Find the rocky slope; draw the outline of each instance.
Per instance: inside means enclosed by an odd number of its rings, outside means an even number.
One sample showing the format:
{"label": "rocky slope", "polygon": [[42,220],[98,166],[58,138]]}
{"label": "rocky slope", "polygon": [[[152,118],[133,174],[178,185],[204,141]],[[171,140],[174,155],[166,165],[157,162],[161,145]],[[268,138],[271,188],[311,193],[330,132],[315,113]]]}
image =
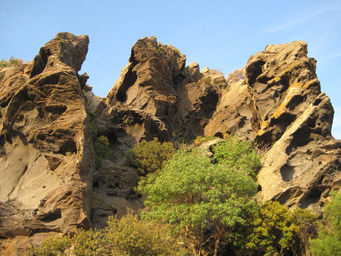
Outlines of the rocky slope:
{"label": "rocky slope", "polygon": [[[89,40],[87,36],[77,36],[67,33],[60,33],[42,48],[32,64],[0,70],[0,104],[1,108],[0,125],[0,145],[1,151],[0,178],[4,181],[0,188],[0,237],[8,238],[21,235],[35,237],[41,236],[41,232],[68,232],[78,225],[86,228],[103,226],[108,216],[115,214],[122,215],[129,209],[137,210],[143,205],[143,197],[133,190],[139,179],[135,170],[122,166],[125,154],[143,139],[150,140],[155,136],[161,141],[171,141],[176,145],[190,142],[198,136],[217,136],[223,138],[228,134],[254,141],[263,152],[262,167],[257,177],[260,187],[259,198],[264,201],[277,200],[291,208],[299,207],[311,209],[319,214],[330,191],[339,188],[341,176],[341,143],[331,136],[333,109],[328,98],[321,90],[316,74],[316,60],[307,57],[307,45],[300,41],[287,44],[267,46],[264,51],[251,56],[241,73],[241,77],[227,81],[221,72],[207,68],[200,71],[199,64],[193,62],[186,67],[186,57],[175,47],[158,43],[155,37],[139,39],[133,47],[128,63],[105,99],[95,96],[86,82],[88,76],[78,74],[87,52]],[[103,135],[108,137],[113,156],[96,167],[92,139]]]}

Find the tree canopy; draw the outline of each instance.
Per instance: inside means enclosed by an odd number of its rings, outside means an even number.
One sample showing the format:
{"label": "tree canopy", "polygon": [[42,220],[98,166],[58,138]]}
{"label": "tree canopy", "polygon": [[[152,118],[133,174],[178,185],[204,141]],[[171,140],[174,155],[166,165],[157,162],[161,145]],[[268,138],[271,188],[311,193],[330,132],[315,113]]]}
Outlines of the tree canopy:
{"label": "tree canopy", "polygon": [[[168,161],[162,170],[158,175],[152,175],[140,182],[137,189],[148,196],[144,204],[149,208],[143,215],[147,218],[151,218],[157,220],[162,220],[177,225],[179,229],[190,242],[193,250],[200,255],[205,251],[203,247],[208,241],[214,241],[214,254],[216,255],[223,238],[227,241],[232,238],[232,232],[235,227],[240,226],[247,225],[247,219],[249,214],[256,211],[257,207],[257,202],[251,198],[257,193],[257,184],[249,174],[254,172],[253,168],[259,167],[253,164],[234,164],[230,162],[236,160],[230,158],[218,149],[217,152],[221,152],[218,163],[211,159],[204,151],[196,150],[179,150],[172,159]],[[205,228],[211,231],[211,236],[207,239],[204,235]],[[234,141],[224,141],[220,147],[223,148]]]}

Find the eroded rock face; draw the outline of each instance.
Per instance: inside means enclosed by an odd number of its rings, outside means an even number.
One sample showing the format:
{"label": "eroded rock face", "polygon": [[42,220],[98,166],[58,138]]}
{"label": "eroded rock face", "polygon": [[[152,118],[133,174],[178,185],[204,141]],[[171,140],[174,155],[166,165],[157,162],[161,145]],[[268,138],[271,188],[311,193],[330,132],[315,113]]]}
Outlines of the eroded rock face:
{"label": "eroded rock face", "polygon": [[157,42],[155,37],[141,39],[133,46],[128,65],[123,69],[120,77],[108,94],[107,103],[108,107],[93,124],[100,134],[104,134],[109,138],[112,148],[115,152],[117,161],[120,161],[125,154],[143,139],[150,140],[154,137],[158,137],[160,141],[179,141],[184,142],[192,140],[203,133],[203,128],[211,117],[219,100],[219,86],[226,83],[223,76],[220,72],[207,69],[201,74],[197,62],[185,67],[186,56],[173,46],[167,46]]}
{"label": "eroded rock face", "polygon": [[[68,232],[78,225],[85,228],[106,226],[107,217],[116,214],[120,216],[130,209],[136,211],[143,205],[143,197],[133,190],[139,179],[136,171],[122,166],[127,152],[143,139],[150,140],[157,136],[160,141],[171,141],[175,144],[189,142],[199,136],[217,136],[223,138],[228,134],[254,141],[264,152],[261,168],[257,177],[260,187],[259,198],[264,201],[277,200],[290,208],[300,207],[312,209],[316,213],[320,213],[325,200],[331,190],[339,188],[341,180],[341,142],[331,136],[333,109],[329,99],[321,90],[315,71],[317,61],[307,56],[307,45],[300,41],[287,44],[267,46],[264,51],[251,56],[238,81],[230,79],[228,84],[221,72],[205,67],[201,72],[198,63],[192,63],[186,67],[186,57],[175,47],[158,43],[155,37],[141,39],[133,46],[129,62],[105,99],[95,96],[86,82],[88,74],[77,75],[86,56],[89,41],[87,36],[77,36],[67,33],[60,33],[42,48],[33,63],[14,68],[7,68],[0,71],[0,151],[0,179],[5,180],[0,187],[0,237],[29,236],[40,237],[41,232]],[[112,159],[102,162],[96,169],[92,142],[92,137],[102,135],[108,138],[113,155]],[[87,113],[92,119],[89,127]],[[16,242],[25,241],[30,240],[26,238]]]}
{"label": "eroded rock face", "polygon": [[87,192],[92,184],[92,174],[94,167],[94,159],[90,133],[88,132],[87,117],[78,74],[87,52],[89,40],[87,36],[75,36],[69,33],[58,33],[56,37],[41,48],[33,63],[19,68],[1,70],[0,75],[1,84],[0,89],[1,120],[0,125],[0,145],[2,154],[0,160],[0,179],[4,181],[0,188],[0,204],[1,212],[0,237],[12,237],[18,235],[32,235],[33,233],[55,231],[64,233],[73,230],[77,225],[86,228],[90,227],[90,210],[87,198]]}
{"label": "eroded rock face", "polygon": [[289,207],[311,208],[315,213],[320,213],[324,201],[330,190],[337,188],[340,181],[340,142],[333,139],[331,132],[333,109],[327,96],[320,91],[320,84],[316,75],[316,60],[307,56],[307,44],[301,41],[278,45],[268,45],[264,51],[250,57],[243,71],[245,75],[238,81],[227,84],[222,73],[206,68],[200,72],[197,62],[184,67],[185,58],[177,49],[157,43],[155,38],[145,38],[138,41],[132,50],[130,61],[109,93],[107,101],[108,107],[98,119],[97,126],[99,131],[111,138],[113,148],[117,155],[118,160],[124,158],[125,153],[143,138],[149,140],[156,136],[160,140],[188,142],[200,135],[224,137],[228,134],[253,141],[267,153],[262,159],[263,166],[258,175],[258,181],[262,190],[258,195],[263,201],[278,200]]}
{"label": "eroded rock face", "polygon": [[262,201],[277,200],[289,207],[311,208],[315,213],[320,213],[325,199],[330,191],[339,187],[341,176],[340,172],[341,168],[340,157],[341,152],[340,141],[336,141],[331,135],[331,128],[334,112],[328,97],[320,91],[320,84],[315,74],[316,63],[314,59],[307,57],[307,45],[301,41],[288,44],[270,45],[262,52],[258,53],[250,58],[244,70],[246,78],[228,86],[222,93],[221,101],[213,117],[205,128],[205,135],[218,135],[229,134],[254,141],[259,145],[269,150],[262,159],[263,166],[258,175],[258,181],[262,190],[259,194]]}
{"label": "eroded rock face", "polygon": [[134,211],[136,212],[143,207],[143,203],[144,197],[139,193],[134,190],[140,179],[136,170],[126,167],[120,167],[114,162],[108,160],[104,160],[94,175],[94,189],[92,195],[92,209],[91,220],[94,228],[102,228],[107,225],[108,217],[116,215],[120,218],[129,212]]}

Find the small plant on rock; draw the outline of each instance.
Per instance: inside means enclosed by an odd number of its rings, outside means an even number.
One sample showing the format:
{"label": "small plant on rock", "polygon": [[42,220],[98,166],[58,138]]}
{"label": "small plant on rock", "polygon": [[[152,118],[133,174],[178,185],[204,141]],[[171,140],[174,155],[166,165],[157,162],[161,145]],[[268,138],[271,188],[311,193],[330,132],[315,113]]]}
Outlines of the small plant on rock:
{"label": "small plant on rock", "polygon": [[102,160],[109,159],[112,155],[111,149],[109,147],[110,143],[107,137],[103,135],[97,138],[94,146],[95,152],[96,161],[96,165],[99,165]]}
{"label": "small plant on rock", "polygon": [[157,138],[154,138],[152,141],[148,142],[145,140],[143,140],[138,144],[127,154],[127,158],[126,165],[136,168],[140,174],[144,176],[150,173],[156,173],[160,171],[163,167],[165,165],[166,161],[172,158],[176,151],[172,143],[170,142],[162,142],[164,143],[159,142]]}

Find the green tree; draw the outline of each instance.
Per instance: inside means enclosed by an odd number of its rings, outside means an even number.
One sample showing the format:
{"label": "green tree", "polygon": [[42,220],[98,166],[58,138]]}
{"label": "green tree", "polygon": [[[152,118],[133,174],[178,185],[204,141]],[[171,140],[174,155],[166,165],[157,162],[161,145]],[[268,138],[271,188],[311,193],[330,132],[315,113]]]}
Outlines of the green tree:
{"label": "green tree", "polygon": [[320,226],[317,239],[312,239],[310,242],[313,255],[320,256],[334,255],[333,256],[341,255],[341,192],[335,192],[331,194],[332,198],[332,202],[327,204],[324,208],[322,225]]}
{"label": "green tree", "polygon": [[[137,189],[148,196],[145,202],[147,209],[142,216],[144,217],[164,221],[176,225],[181,233],[186,239],[187,244],[192,248],[194,254],[201,255],[207,254],[207,246],[208,242],[213,240],[213,252],[216,256],[222,241],[231,241],[235,235],[233,232],[236,226],[247,226],[247,216],[255,212],[257,208],[257,202],[251,198],[257,193],[257,185],[252,178],[248,174],[252,172],[246,167],[240,168],[229,163],[227,159],[216,164],[212,163],[210,158],[203,152],[198,150],[188,151],[184,150],[180,150],[171,160],[169,160],[166,164],[158,176],[150,176],[140,182]],[[204,233],[205,229],[210,231],[210,236],[206,237]]]}
{"label": "green tree", "polygon": [[166,162],[168,160],[172,158],[176,151],[172,143],[170,142],[162,142],[164,143],[159,142],[157,138],[154,138],[152,141],[148,142],[145,140],[143,140],[135,146],[135,148],[128,152],[126,164],[135,168],[139,171],[140,175],[146,175],[150,173],[158,173],[162,168]]}
{"label": "green tree", "polygon": [[253,147],[251,141],[240,141],[237,137],[227,136],[226,139],[218,143],[213,147],[214,159],[219,163],[223,163],[230,168],[235,167],[233,168],[243,169],[249,172],[252,177],[255,177],[259,167],[260,167],[260,159],[256,151]]}
{"label": "green tree", "polygon": [[309,237],[307,237],[308,233],[308,227],[312,226],[318,217],[314,215],[307,210],[303,210],[299,208],[292,212],[278,202],[269,201],[263,204],[261,208],[258,216],[252,223],[253,228],[247,238],[246,248],[250,249],[255,252],[268,256],[283,255],[305,255],[306,248],[304,248],[303,243],[307,244]]}

